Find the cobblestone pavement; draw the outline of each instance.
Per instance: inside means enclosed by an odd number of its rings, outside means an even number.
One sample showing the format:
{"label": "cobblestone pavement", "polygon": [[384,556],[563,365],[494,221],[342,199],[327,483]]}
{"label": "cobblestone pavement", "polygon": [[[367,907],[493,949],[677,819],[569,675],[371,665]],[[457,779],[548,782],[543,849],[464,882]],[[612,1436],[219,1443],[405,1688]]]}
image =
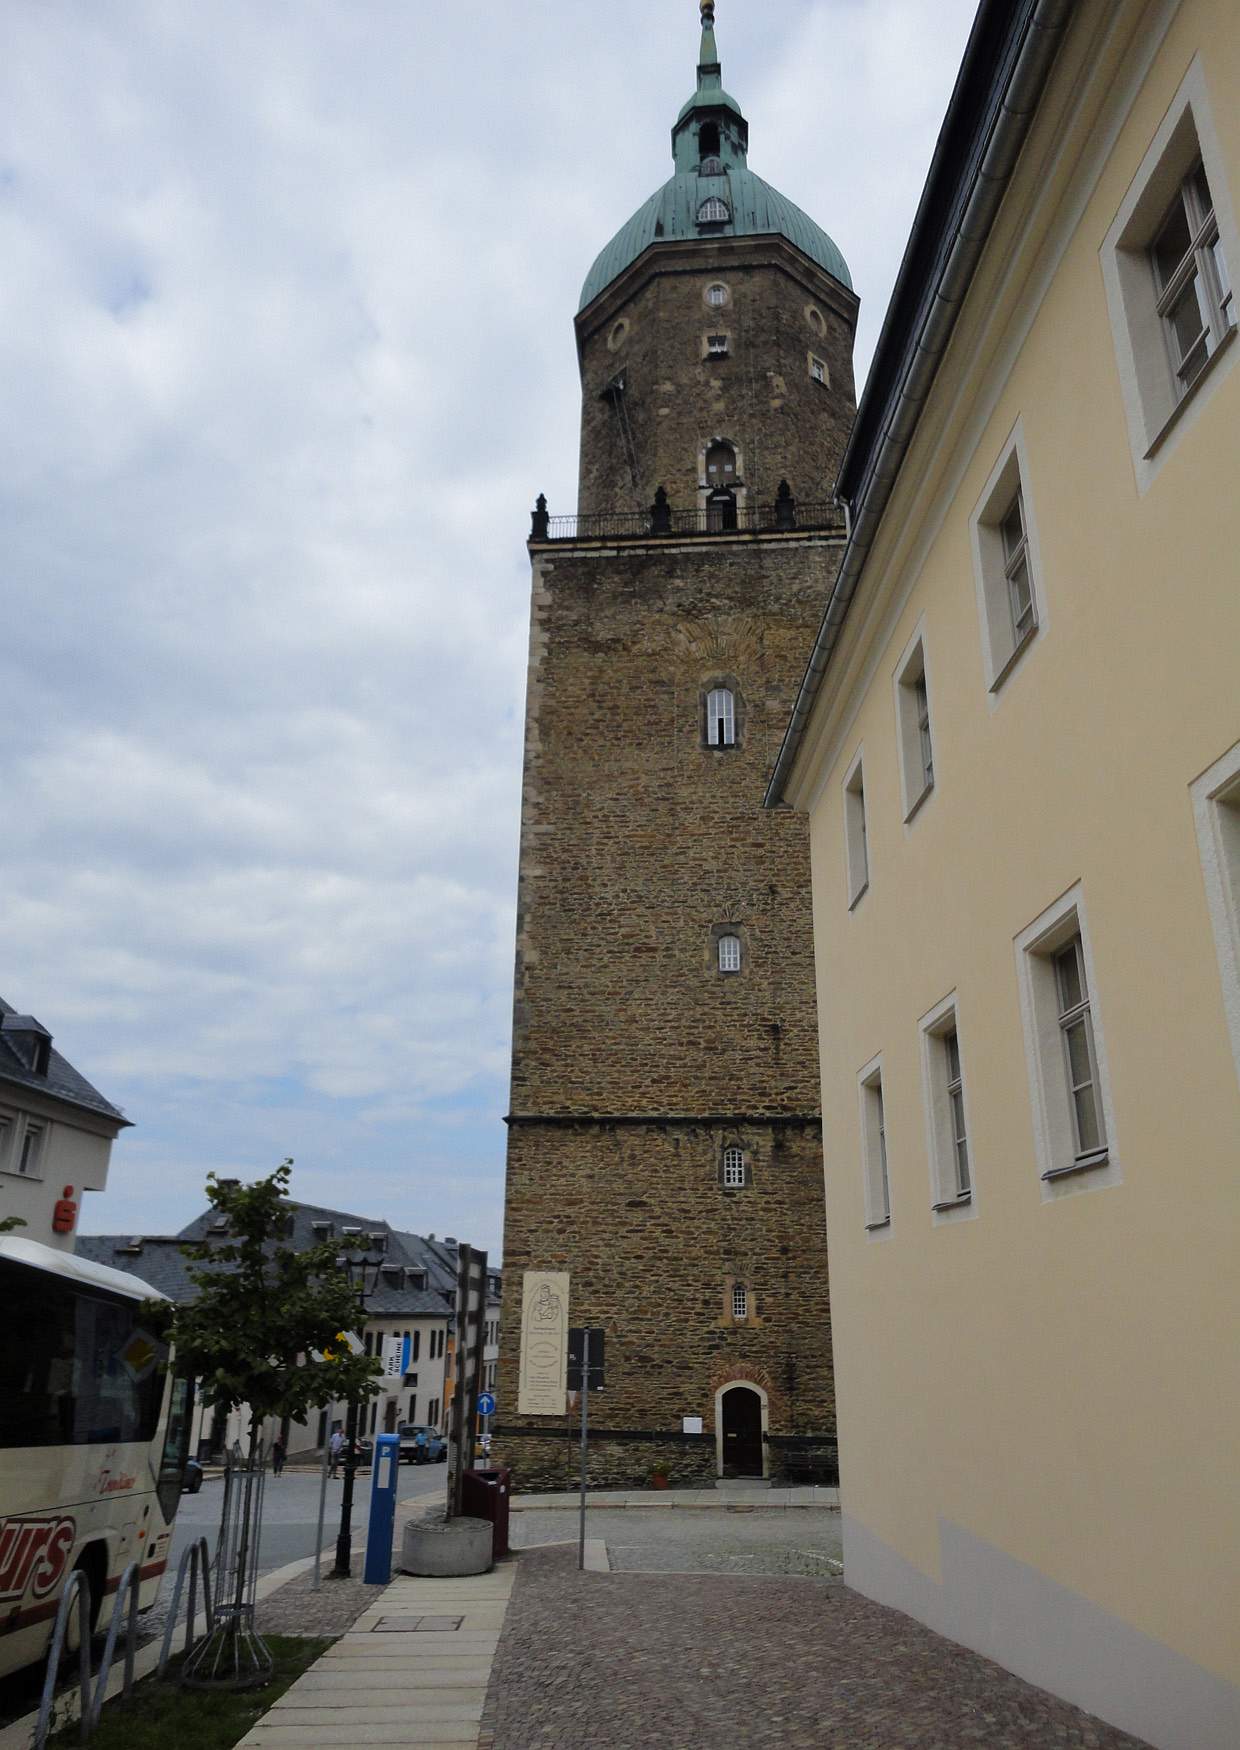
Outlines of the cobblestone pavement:
{"label": "cobblestone pavement", "polygon": [[[320,1591],[312,1591],[312,1574],[308,1573],[291,1580],[257,1605],[256,1625],[260,1633],[314,1636],[338,1635],[347,1631],[364,1609],[373,1604],[379,1589],[357,1577],[338,1579],[331,1576],[331,1558],[324,1558]],[[353,1565],[355,1576],[361,1564],[355,1561]]]}
{"label": "cobblestone pavement", "polygon": [[[666,1509],[590,1509],[587,1513],[587,1537],[604,1539],[612,1568],[619,1571],[732,1573],[762,1576],[800,1575],[827,1578],[839,1575],[842,1567],[841,1523],[838,1511],[805,1509],[793,1512],[746,1507],[679,1512]],[[514,1547],[521,1548],[577,1538],[578,1516],[571,1512],[529,1510],[512,1517],[510,1537]]]}
{"label": "cobblestone pavement", "polygon": [[574,1549],[544,1549],[524,1553],[492,1673],[479,1743],[490,1750],[681,1750],[687,1746],[749,1750],[967,1750],[1143,1750],[1137,1742],[902,1616],[872,1603],[835,1581],[634,1573],[578,1574]]}

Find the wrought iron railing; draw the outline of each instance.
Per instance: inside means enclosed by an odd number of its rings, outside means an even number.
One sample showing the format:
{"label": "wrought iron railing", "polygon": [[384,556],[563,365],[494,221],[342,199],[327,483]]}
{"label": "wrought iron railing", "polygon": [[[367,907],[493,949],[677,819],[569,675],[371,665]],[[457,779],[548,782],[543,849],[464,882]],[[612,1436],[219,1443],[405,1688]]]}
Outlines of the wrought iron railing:
{"label": "wrought iron railing", "polygon": [[836,502],[801,503],[788,495],[766,505],[710,505],[703,509],[677,510],[657,500],[647,511],[591,513],[571,516],[553,516],[547,512],[545,499],[540,498],[532,515],[531,542],[622,541],[626,540],[808,531],[845,534],[844,512]]}

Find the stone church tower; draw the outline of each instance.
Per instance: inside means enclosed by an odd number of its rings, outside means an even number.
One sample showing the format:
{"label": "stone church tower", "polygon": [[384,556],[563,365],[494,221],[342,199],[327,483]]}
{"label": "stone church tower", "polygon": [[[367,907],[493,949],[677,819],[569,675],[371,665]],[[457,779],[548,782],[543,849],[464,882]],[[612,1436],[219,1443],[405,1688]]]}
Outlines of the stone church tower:
{"label": "stone church tower", "polygon": [[606,1329],[606,1390],[592,1402],[591,1481],[640,1487],[658,1469],[675,1481],[804,1474],[835,1440],[807,831],[802,816],[762,808],[765,787],[842,550],[843,530],[830,490],[855,410],[851,358],[857,304],[842,255],[821,228],[748,169],[748,124],[722,83],[711,4],[705,0],[698,83],[671,133],[675,172],[605,247],[586,280],[576,326],[583,388],[579,515],[553,518],[540,499],[530,544],[533,572],[506,1201],[504,1312],[495,1451],[525,1489],[566,1485],[577,1459],[561,1383],[536,1403],[522,1320],[542,1271],[559,1276],[538,1303],[545,1317],[567,1291],[566,1323]]}

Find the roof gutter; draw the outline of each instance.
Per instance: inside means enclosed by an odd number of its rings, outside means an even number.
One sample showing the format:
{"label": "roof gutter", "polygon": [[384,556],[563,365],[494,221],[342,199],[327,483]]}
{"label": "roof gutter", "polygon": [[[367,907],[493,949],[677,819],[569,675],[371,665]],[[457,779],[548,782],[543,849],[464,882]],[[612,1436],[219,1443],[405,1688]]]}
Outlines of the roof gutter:
{"label": "roof gutter", "polygon": [[[861,479],[850,495],[851,533],[764,799],[767,808],[778,805],[874,540],[1045,87],[1075,0],[1027,0],[1018,8],[1001,57],[994,57],[993,26],[1012,0],[983,0],[940,136],[869,377],[881,395],[889,372],[893,378],[883,403],[868,420],[868,384],[841,470],[841,489],[858,470]],[[974,115],[971,136],[982,144],[974,169],[950,186],[959,161],[959,130],[978,103],[975,87],[983,58],[995,59],[988,80],[998,99]],[[904,324],[901,307],[916,290],[914,276],[925,271],[922,256],[940,228],[949,240],[912,321]],[[853,445],[876,415],[882,426],[863,454]]]}

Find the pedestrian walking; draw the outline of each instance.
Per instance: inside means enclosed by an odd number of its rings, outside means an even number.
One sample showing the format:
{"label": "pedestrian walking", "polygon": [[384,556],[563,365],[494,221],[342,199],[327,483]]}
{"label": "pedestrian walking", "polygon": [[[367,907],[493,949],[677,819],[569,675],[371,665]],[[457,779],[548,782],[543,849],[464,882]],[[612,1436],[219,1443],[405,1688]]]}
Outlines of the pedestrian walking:
{"label": "pedestrian walking", "polygon": [[330,1463],[329,1476],[334,1479],[338,1476],[339,1464],[344,1443],[343,1434],[338,1423],[334,1428],[329,1442]]}
{"label": "pedestrian walking", "polygon": [[286,1457],[286,1446],[282,1436],[276,1436],[272,1446],[272,1465],[273,1475],[278,1476],[282,1474]]}

